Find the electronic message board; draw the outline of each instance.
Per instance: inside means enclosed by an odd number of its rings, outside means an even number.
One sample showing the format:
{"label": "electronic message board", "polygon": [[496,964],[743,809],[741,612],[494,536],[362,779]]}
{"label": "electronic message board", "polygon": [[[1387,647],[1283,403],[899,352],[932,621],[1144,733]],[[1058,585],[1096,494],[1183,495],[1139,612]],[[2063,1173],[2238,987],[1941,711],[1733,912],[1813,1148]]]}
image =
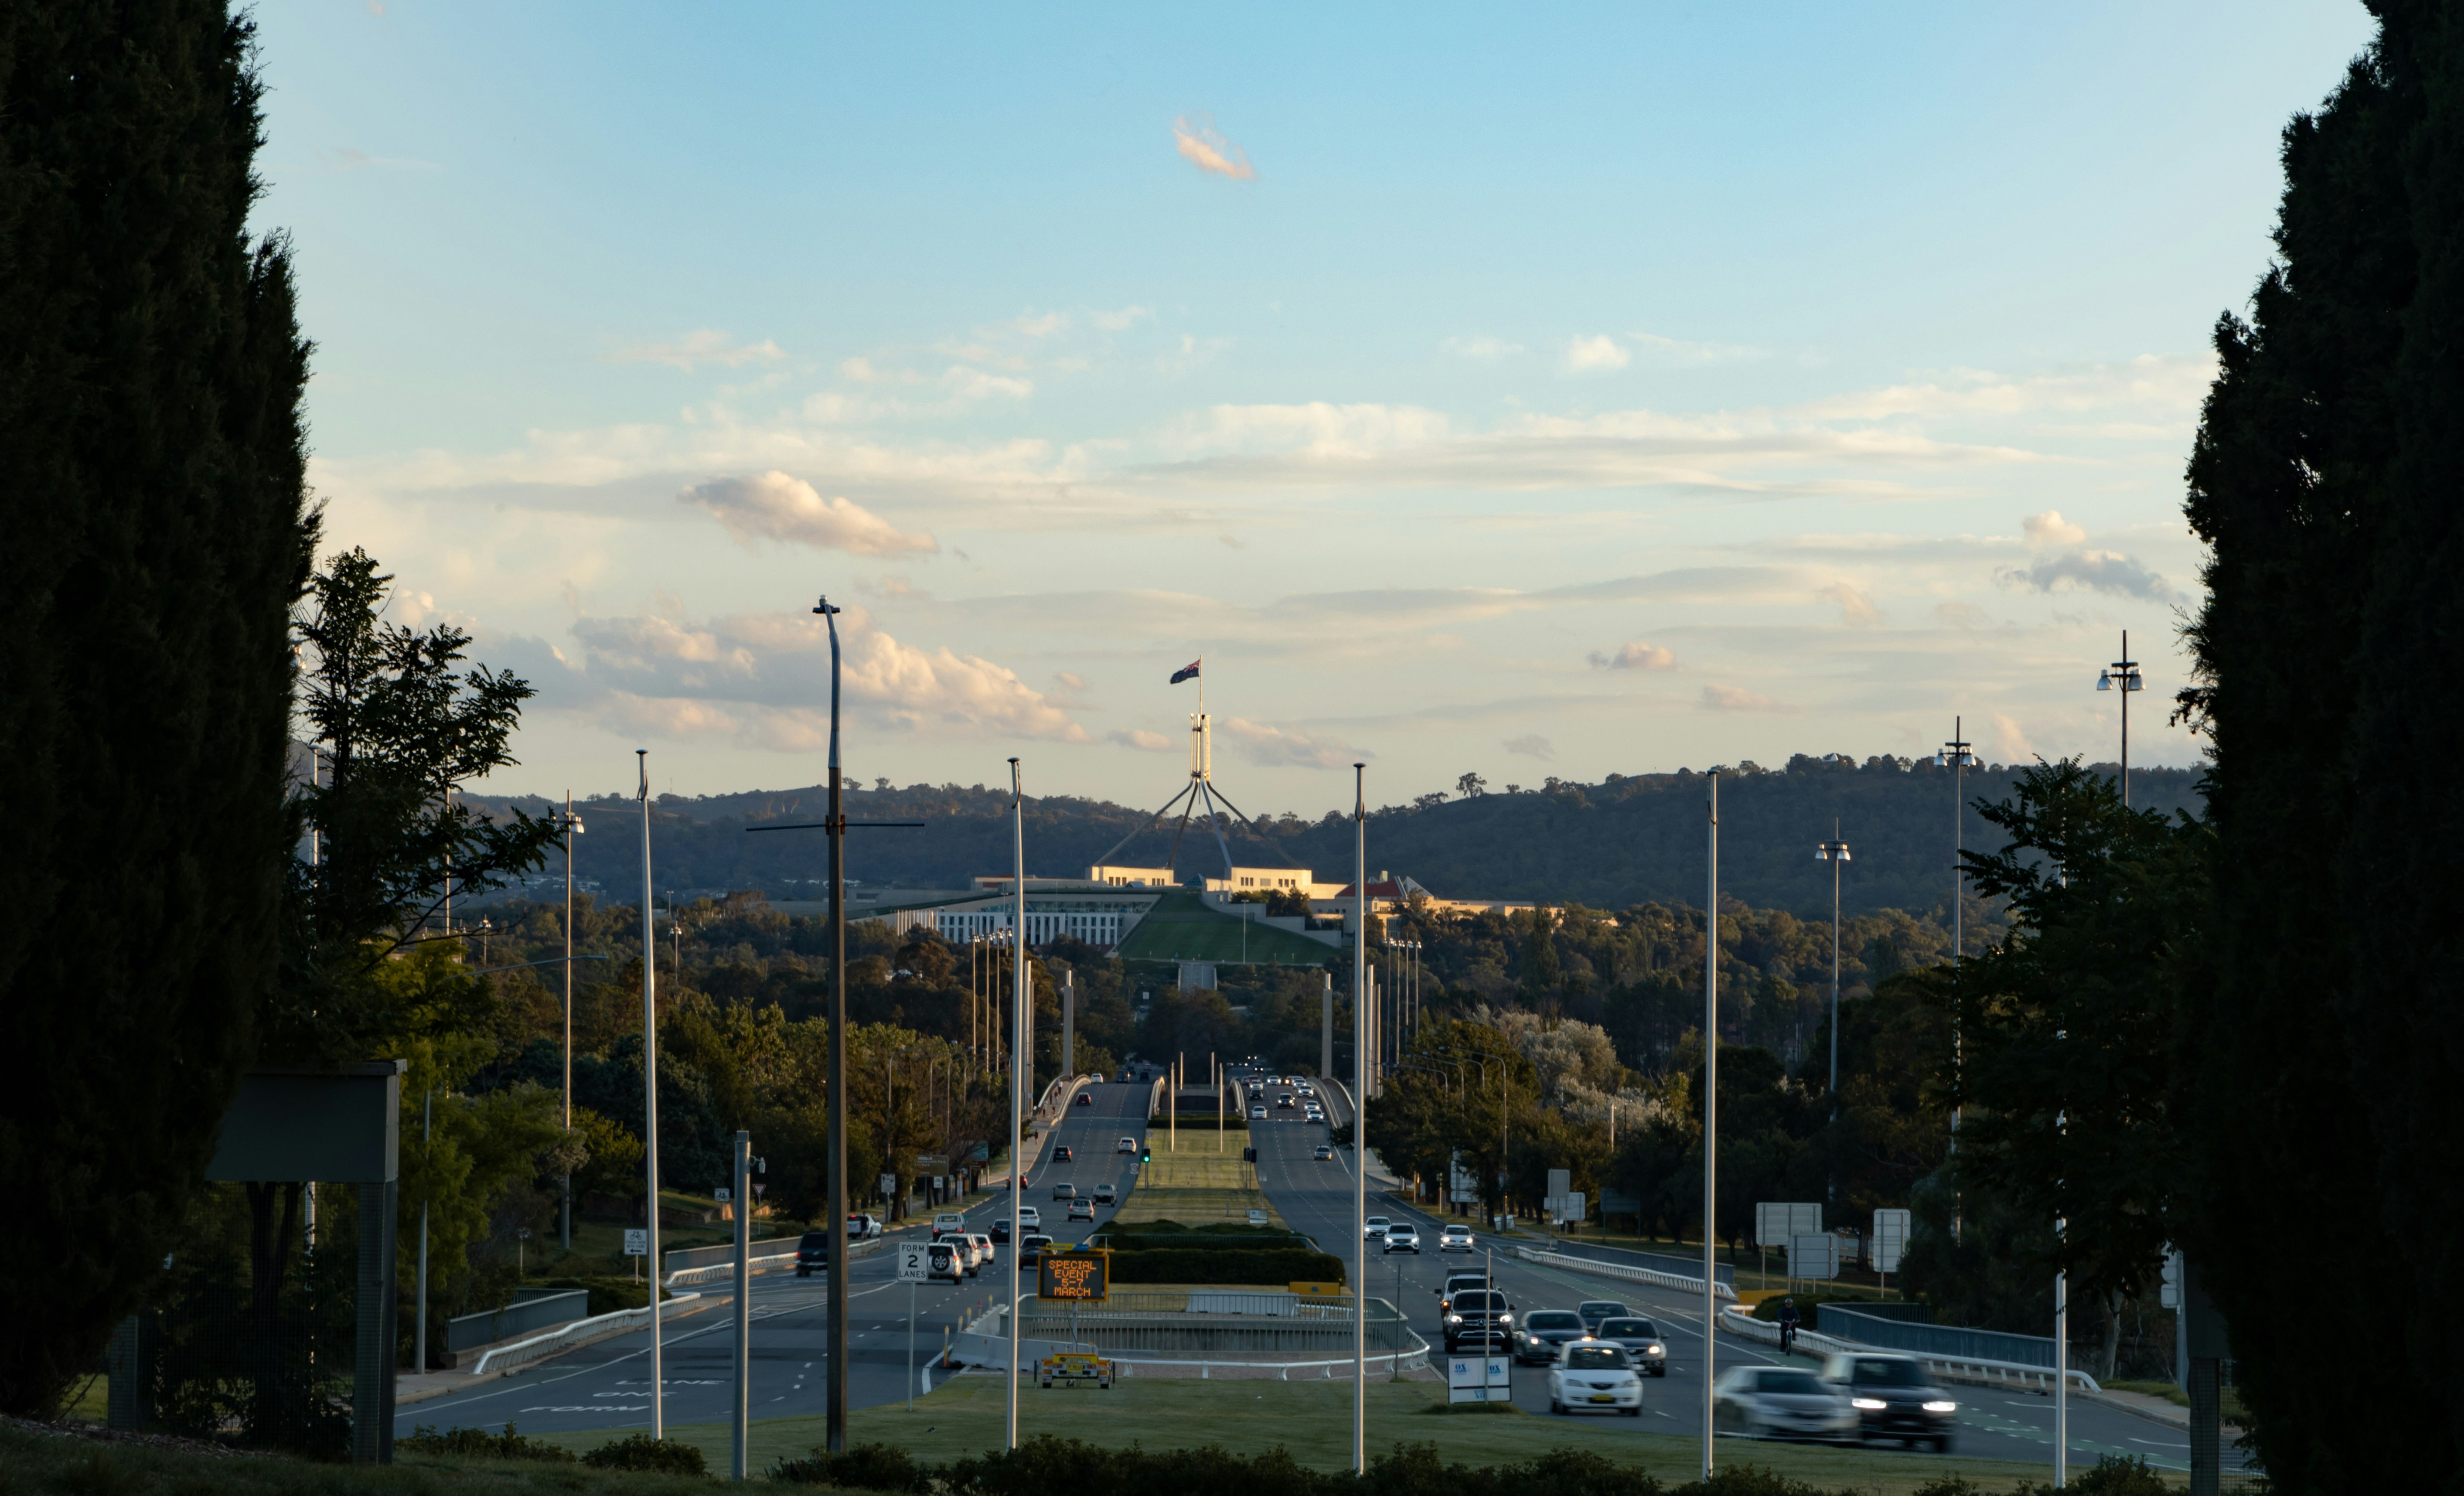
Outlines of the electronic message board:
{"label": "electronic message board", "polygon": [[1102,1303],[1109,1297],[1109,1251],[1100,1250],[1046,1251],[1039,1261],[1038,1297],[1047,1302]]}

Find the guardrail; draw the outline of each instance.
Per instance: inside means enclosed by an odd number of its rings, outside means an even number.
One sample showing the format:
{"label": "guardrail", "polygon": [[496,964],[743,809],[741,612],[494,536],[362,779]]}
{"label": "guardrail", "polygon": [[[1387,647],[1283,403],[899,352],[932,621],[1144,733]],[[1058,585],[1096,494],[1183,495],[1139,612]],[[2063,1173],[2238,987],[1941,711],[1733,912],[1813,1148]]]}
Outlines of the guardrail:
{"label": "guardrail", "polygon": [[[1524,1260],[1547,1265],[1697,1293],[1703,1290],[1704,1280],[1699,1276],[1687,1276],[1593,1259],[1569,1256],[1553,1250],[1544,1250],[1518,1244],[1514,1249],[1517,1256]],[[1735,1299],[1735,1291],[1727,1284],[1714,1280],[1712,1290],[1715,1298]]]}
{"label": "guardrail", "polygon": [[[735,1266],[733,1259],[706,1266],[679,1269],[670,1274],[665,1283],[671,1288],[684,1285],[723,1282],[733,1277]],[[794,1265],[798,1248],[791,1243],[785,1250],[752,1257],[751,1269],[758,1274]],[[847,1254],[849,1261],[884,1250],[890,1241],[888,1237],[876,1237],[850,1243]]]}
{"label": "guardrail", "polygon": [[[1551,1237],[1551,1249],[1563,1256],[1616,1264],[1668,1273],[1700,1284],[1699,1255],[1653,1252],[1611,1246],[1561,1236]],[[1730,1288],[1734,1287],[1734,1268],[1724,1264],[1716,1265],[1713,1276]]]}
{"label": "guardrail", "polygon": [[[733,1264],[736,1249],[732,1242],[715,1245],[671,1249],[663,1254],[667,1271],[671,1275],[678,1271],[702,1267],[720,1263]],[[792,1254],[801,1239],[801,1235],[758,1240],[750,1243],[752,1255],[757,1259],[782,1251]]]}
{"label": "guardrail", "polygon": [[[1794,1337],[1798,1347],[1824,1354],[1843,1353],[1885,1351],[1909,1355],[1945,1380],[1975,1385],[2009,1387],[2041,1391],[2050,1389],[2055,1379],[2052,1368],[1986,1358],[1900,1352],[1890,1347],[1871,1345],[1800,1330]],[[1721,1328],[1743,1338],[1776,1346],[1780,1337],[1776,1323],[1757,1320],[1742,1307],[1725,1308],[1720,1317]],[[2066,1377],[2075,1390],[2101,1397],[2102,1389],[2088,1373],[2071,1369]]]}
{"label": "guardrail", "polygon": [[[492,1350],[482,1356],[471,1372],[473,1378],[550,1356],[593,1341],[647,1327],[650,1322],[650,1307],[646,1305],[643,1309],[621,1310],[574,1322],[541,1335]],[[699,1304],[700,1294],[681,1292],[658,1304],[661,1320],[672,1318],[689,1309],[695,1311],[708,1306]]]}

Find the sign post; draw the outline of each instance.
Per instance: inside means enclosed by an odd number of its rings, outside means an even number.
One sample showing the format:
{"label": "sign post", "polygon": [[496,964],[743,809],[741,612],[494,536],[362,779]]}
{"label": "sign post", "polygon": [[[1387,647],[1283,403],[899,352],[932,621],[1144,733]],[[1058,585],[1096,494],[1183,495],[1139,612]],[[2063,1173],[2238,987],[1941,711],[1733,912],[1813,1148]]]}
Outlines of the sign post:
{"label": "sign post", "polygon": [[909,1347],[907,1373],[907,1402],[909,1411],[913,1411],[913,1390],[916,1378],[914,1363],[917,1285],[928,1277],[931,1243],[903,1243],[900,1247],[897,1280],[909,1283],[911,1292]]}
{"label": "sign post", "polygon": [[625,1239],[624,1252],[630,1259],[640,1259],[648,1254],[648,1228],[627,1228],[624,1233]]}

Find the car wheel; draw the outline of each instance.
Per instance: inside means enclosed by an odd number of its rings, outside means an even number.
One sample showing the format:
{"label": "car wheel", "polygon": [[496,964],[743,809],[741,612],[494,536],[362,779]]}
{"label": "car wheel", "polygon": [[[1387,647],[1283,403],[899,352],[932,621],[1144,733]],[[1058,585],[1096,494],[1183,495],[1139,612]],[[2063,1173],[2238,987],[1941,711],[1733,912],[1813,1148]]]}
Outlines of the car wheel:
{"label": "car wheel", "polygon": [[1551,1416],[1564,1416],[1566,1410],[1564,1404],[1552,1395],[1549,1404],[1549,1410]]}
{"label": "car wheel", "polygon": [[1642,1411],[1641,1407],[1638,1406],[1621,1410],[1627,1417],[1639,1418]]}
{"label": "car wheel", "polygon": [[1947,1455],[1951,1452],[1953,1444],[1951,1437],[1947,1435],[1940,1435],[1931,1440],[1935,1453]]}

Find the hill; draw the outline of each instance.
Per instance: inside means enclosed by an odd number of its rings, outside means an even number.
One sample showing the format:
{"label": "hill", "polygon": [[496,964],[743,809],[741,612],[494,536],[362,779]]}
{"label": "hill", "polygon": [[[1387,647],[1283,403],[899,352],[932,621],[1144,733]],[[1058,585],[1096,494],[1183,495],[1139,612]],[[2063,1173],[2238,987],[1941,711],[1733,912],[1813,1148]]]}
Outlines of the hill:
{"label": "hill", "polygon": [[[1371,869],[1406,872],[1441,895],[1577,902],[1609,910],[1652,901],[1700,906],[1704,891],[1705,777],[1685,770],[1445,800],[1374,811],[1368,832]],[[1854,850],[1841,891],[1850,913],[1942,906],[1950,881],[1953,797],[1949,771],[1881,757],[1859,763],[1799,756],[1778,770],[1745,764],[1722,771],[1722,891],[1750,905],[1828,916],[1831,873],[1813,854],[1837,823]],[[660,891],[761,890],[775,899],[822,897],[827,846],[817,830],[747,834],[752,824],[818,821],[826,794],[813,788],[707,797],[662,796],[653,805],[654,879]],[[859,830],[849,837],[848,876],[870,886],[961,888],[975,875],[1007,870],[1011,858],[1006,793],[983,786],[888,784],[848,793],[850,819],[924,820],[924,828]],[[1025,834],[1030,873],[1073,876],[1141,824],[1148,812],[1102,801],[1063,797],[1029,800]],[[1329,881],[1349,881],[1354,835],[1348,816],[1334,811],[1315,823],[1287,816],[1232,838],[1233,856],[1244,864],[1308,867]],[[576,872],[607,898],[629,900],[639,879],[636,803],[607,796],[580,806],[589,831],[577,840]],[[2133,803],[2170,813],[2199,806],[2194,770],[2140,768],[2132,773]],[[1989,765],[1967,772],[1968,801],[2007,799],[2018,766]],[[1178,871],[1190,878],[1219,870],[1221,855],[1200,826],[1181,843]],[[1117,862],[1160,862],[1170,843],[1170,824],[1124,847]],[[547,810],[540,798],[471,796],[474,808]],[[1985,849],[1998,844],[1971,808],[1964,817],[1968,845]]]}

